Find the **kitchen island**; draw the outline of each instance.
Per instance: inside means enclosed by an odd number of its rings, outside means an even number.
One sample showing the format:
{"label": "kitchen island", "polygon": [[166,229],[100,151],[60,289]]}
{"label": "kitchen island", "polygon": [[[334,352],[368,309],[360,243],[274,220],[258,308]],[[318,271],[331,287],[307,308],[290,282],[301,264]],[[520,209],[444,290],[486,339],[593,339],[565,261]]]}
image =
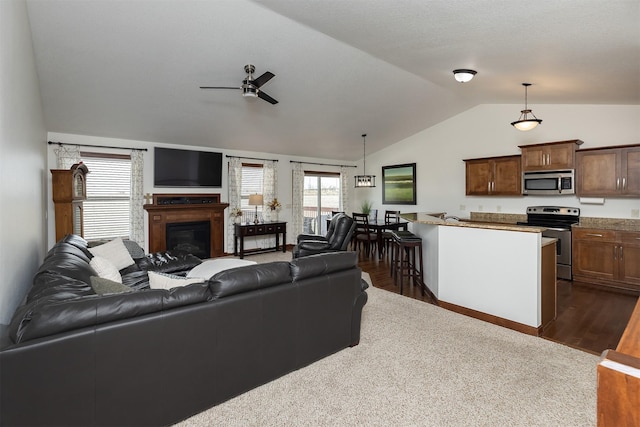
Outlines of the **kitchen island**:
{"label": "kitchen island", "polygon": [[442,307],[532,335],[539,335],[545,325],[556,317],[556,279],[555,248],[556,240],[542,237],[543,228],[511,224],[459,221],[450,221],[424,213],[402,215],[410,223],[411,231],[422,238],[424,257],[424,282],[438,299]]}

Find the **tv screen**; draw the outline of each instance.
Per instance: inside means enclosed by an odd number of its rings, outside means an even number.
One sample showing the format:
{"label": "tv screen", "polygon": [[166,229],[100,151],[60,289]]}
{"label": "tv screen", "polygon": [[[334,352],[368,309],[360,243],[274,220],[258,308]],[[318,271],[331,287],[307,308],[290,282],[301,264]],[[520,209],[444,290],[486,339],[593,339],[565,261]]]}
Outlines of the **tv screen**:
{"label": "tv screen", "polygon": [[162,148],[156,147],[154,151],[154,186],[159,187],[222,187],[222,153]]}

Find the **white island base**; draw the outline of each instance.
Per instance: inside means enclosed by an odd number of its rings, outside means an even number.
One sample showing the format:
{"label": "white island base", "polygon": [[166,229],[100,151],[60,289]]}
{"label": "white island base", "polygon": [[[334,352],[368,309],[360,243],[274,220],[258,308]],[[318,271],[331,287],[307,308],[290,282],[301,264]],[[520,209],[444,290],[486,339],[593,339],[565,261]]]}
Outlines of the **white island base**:
{"label": "white island base", "polygon": [[543,327],[556,317],[556,296],[555,239],[543,239],[540,232],[516,231],[503,228],[493,229],[485,225],[476,229],[472,223],[460,224],[428,224],[413,222],[412,231],[423,238],[423,249],[425,256],[425,283],[438,299],[442,307],[533,335],[539,335]]}

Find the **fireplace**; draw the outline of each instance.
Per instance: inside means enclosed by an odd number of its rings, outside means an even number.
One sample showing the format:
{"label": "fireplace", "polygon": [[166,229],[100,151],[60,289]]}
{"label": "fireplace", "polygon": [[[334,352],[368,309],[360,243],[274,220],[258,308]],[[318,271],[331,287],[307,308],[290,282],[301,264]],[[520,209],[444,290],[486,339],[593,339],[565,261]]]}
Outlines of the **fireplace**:
{"label": "fireplace", "polygon": [[195,222],[166,223],[166,246],[167,250],[187,252],[196,256],[202,259],[209,258],[210,254],[210,221],[199,221]]}
{"label": "fireplace", "polygon": [[[224,255],[224,210],[228,207],[228,203],[220,203],[220,194],[153,194],[153,203],[145,204],[144,209],[149,213],[149,252],[153,253],[171,249],[179,244],[181,248],[195,246],[197,251],[202,251],[202,256],[193,254],[201,258],[212,258]],[[193,224],[204,223],[209,223],[209,237],[208,246],[204,247],[200,237],[191,236],[192,231],[187,230],[182,226],[192,227]],[[179,237],[177,242],[169,242],[169,225],[179,226],[176,232]]]}

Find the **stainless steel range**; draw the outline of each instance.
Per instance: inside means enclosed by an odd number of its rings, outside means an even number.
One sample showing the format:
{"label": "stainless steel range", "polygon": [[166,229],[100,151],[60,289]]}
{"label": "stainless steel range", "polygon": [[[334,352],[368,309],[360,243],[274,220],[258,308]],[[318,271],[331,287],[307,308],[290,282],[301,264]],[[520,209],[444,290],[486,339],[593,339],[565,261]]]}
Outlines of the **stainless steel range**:
{"label": "stainless steel range", "polygon": [[557,277],[563,279],[572,280],[572,275],[571,264],[572,260],[571,241],[571,226],[579,222],[580,209],[572,207],[546,206],[533,206],[527,208],[527,222],[522,222],[517,224],[545,227],[548,228],[541,234],[545,237],[549,237],[558,239],[557,246]]}

